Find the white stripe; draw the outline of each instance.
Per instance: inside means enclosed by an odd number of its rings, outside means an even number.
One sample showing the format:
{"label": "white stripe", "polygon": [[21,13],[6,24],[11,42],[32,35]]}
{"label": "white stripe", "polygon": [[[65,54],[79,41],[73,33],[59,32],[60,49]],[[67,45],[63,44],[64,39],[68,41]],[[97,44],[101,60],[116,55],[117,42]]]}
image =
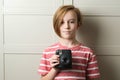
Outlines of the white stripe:
{"label": "white stripe", "polygon": [[40,64],[40,66],[48,67],[52,67],[50,65]]}
{"label": "white stripe", "polygon": [[47,72],[49,71],[43,70],[38,70],[38,72]]}
{"label": "white stripe", "polygon": [[71,51],[74,53],[83,53],[90,54],[94,54],[89,51]]}
{"label": "white stripe", "polygon": [[55,51],[51,51],[53,52],[43,52],[43,54],[55,54]]}
{"label": "white stripe", "polygon": [[[88,51],[72,51],[72,53],[83,53],[90,54],[94,54]],[[55,54],[56,51],[52,51],[50,52],[42,52],[45,54]]]}
{"label": "white stripe", "polygon": [[71,58],[79,59],[83,59],[88,60],[88,58],[81,57],[77,56]]}
{"label": "white stripe", "polygon": [[43,60],[50,61],[50,59],[42,58],[40,59]]}
{"label": "white stripe", "polygon": [[90,74],[87,76],[93,76],[100,75],[100,73],[95,73],[97,74]]}
{"label": "white stripe", "polygon": [[[86,66],[85,64],[77,63],[72,63],[72,65],[75,65]],[[40,64],[40,66],[45,66],[50,67],[50,65]]]}
{"label": "white stripe", "polygon": [[90,64],[94,64],[98,62],[96,61],[92,62],[88,63]]}
{"label": "white stripe", "polygon": [[80,63],[72,63],[72,65],[76,65],[85,66],[87,65]]}
{"label": "white stripe", "polygon": [[85,73],[85,70],[63,70],[60,72],[71,72],[69,71],[74,72],[81,72]]}
{"label": "white stripe", "polygon": [[[88,60],[88,58],[87,58],[76,56],[71,57],[74,59],[81,59]],[[43,60],[49,61],[50,57],[49,59],[47,59],[43,57],[40,59]]]}
{"label": "white stripe", "polygon": [[55,79],[66,79],[70,78],[77,79],[81,79],[85,80],[85,77],[81,77],[69,76],[61,76],[59,77],[55,77]]}
{"label": "white stripe", "polygon": [[95,68],[89,68],[86,70],[94,70],[99,68],[97,67],[93,67]]}

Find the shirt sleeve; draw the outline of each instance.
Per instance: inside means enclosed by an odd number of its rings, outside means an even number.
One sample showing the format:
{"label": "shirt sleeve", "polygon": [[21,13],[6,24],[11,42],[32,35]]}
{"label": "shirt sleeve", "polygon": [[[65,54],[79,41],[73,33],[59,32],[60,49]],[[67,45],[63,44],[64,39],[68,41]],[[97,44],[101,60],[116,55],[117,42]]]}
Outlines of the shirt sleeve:
{"label": "shirt sleeve", "polygon": [[96,55],[95,56],[92,52],[88,61],[87,70],[87,78],[90,79],[99,78],[100,76],[100,74],[97,60]]}
{"label": "shirt sleeve", "polygon": [[47,57],[46,52],[43,52],[41,60],[39,66],[38,73],[43,76],[47,74],[49,72],[50,68],[49,59],[47,59]]}

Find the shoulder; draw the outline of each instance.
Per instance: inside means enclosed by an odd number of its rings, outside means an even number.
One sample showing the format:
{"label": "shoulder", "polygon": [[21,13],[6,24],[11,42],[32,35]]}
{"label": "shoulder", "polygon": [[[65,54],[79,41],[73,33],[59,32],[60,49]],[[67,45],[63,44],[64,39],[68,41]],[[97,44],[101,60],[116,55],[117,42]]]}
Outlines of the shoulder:
{"label": "shoulder", "polygon": [[92,49],[91,48],[87,46],[82,43],[81,42],[80,48],[82,48],[84,50],[92,51]]}
{"label": "shoulder", "polygon": [[80,50],[81,50],[85,52],[87,52],[91,54],[93,54],[94,50],[93,52],[93,49],[83,44],[82,44],[79,46]]}
{"label": "shoulder", "polygon": [[54,51],[59,47],[58,43],[53,43],[53,44],[44,49],[44,52],[53,51]]}

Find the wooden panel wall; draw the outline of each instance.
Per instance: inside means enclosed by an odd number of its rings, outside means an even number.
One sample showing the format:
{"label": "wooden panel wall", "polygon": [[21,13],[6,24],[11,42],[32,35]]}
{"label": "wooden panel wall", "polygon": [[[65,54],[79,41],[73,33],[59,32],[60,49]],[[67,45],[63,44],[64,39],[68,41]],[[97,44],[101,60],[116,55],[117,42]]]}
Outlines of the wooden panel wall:
{"label": "wooden panel wall", "polygon": [[97,55],[100,68],[101,76],[101,80],[120,80],[120,75],[119,77],[120,71],[120,62],[119,64],[120,56],[120,26],[119,28],[120,22],[120,1],[118,0],[91,0],[87,1],[83,0],[0,0],[0,80],[31,80],[35,79],[36,80],[40,80],[40,76],[37,73],[37,71],[42,52],[46,47],[53,43],[57,41],[56,35],[53,30],[52,25],[52,21],[53,15],[57,8],[62,5],[69,4],[75,5],[77,7],[82,11],[83,17],[83,24],[79,30],[77,34],[77,38],[82,42],[95,50],[95,54]]}

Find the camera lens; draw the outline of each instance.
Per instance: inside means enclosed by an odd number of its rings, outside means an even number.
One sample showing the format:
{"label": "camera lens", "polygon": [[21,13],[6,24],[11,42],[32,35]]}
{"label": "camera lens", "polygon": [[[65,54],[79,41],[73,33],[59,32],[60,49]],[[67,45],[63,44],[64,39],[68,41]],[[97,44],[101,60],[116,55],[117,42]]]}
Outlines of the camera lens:
{"label": "camera lens", "polygon": [[67,62],[67,58],[63,58],[63,62],[66,63]]}

